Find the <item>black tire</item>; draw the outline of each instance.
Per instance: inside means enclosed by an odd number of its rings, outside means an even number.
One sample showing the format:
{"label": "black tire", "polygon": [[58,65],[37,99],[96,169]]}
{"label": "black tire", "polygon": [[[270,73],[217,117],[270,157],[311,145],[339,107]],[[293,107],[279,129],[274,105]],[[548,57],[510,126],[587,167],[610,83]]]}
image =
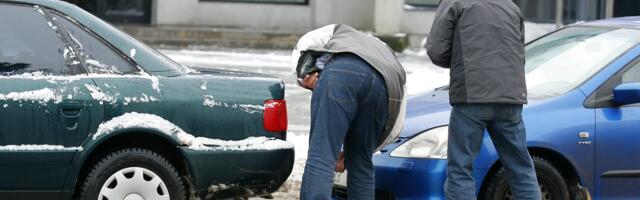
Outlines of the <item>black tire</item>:
{"label": "black tire", "polygon": [[[569,200],[570,198],[569,190],[565,180],[559,171],[551,163],[544,159],[539,157],[533,156],[533,160],[543,200]],[[484,200],[504,200],[515,199],[511,195],[510,187],[505,176],[505,171],[502,166],[491,178],[487,179],[485,190],[482,192]]]}
{"label": "black tire", "polygon": [[[162,156],[150,150],[137,148],[129,148],[116,151],[106,155],[100,161],[95,164],[90,172],[83,180],[80,192],[79,199],[84,200],[98,200],[102,188],[106,181],[113,175],[124,170],[134,168],[140,168],[148,170],[161,179],[166,188],[156,186],[159,194],[163,194],[165,190],[169,195],[171,200],[184,200],[186,195],[184,186],[175,168]],[[116,187],[118,182],[111,179],[109,187]],[[150,178],[145,173],[144,180],[148,182]],[[133,175],[129,177],[124,176],[128,179],[132,179]]]}

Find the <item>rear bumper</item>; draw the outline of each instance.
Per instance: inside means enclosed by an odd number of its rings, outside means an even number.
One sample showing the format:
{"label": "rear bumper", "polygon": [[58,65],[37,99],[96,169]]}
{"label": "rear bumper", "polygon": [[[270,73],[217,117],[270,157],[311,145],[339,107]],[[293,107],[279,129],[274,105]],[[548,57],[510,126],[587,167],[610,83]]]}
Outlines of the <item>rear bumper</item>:
{"label": "rear bumper", "polygon": [[294,157],[294,149],[287,149],[256,151],[201,151],[189,149],[185,147],[179,148],[184,157],[191,176],[190,178],[196,193],[200,196],[211,195],[215,197],[221,197],[227,195],[236,196],[240,193],[244,195],[250,192],[250,196],[273,192],[278,189],[290,174],[293,167]]}

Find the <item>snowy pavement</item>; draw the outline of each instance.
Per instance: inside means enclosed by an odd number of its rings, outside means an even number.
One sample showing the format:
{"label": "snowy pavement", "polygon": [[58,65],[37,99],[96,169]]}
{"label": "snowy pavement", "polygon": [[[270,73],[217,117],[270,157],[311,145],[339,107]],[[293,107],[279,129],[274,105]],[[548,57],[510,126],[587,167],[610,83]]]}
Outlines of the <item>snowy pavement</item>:
{"label": "snowy pavement", "polygon": [[[289,130],[287,140],[295,144],[296,158],[292,174],[279,191],[273,194],[275,199],[298,199],[300,185],[308,148],[309,117],[311,92],[297,86],[294,79],[291,63],[291,51],[275,50],[233,49],[210,49],[206,51],[192,50],[159,50],[181,64],[206,68],[226,69],[261,73],[268,74],[283,79],[286,86],[286,93],[285,98],[288,104]],[[427,60],[425,50],[407,50],[397,56],[408,74],[407,81],[409,94],[414,94],[433,89],[448,84],[449,77],[447,69],[437,67]],[[526,23],[526,36],[528,41],[555,29],[555,25]]]}

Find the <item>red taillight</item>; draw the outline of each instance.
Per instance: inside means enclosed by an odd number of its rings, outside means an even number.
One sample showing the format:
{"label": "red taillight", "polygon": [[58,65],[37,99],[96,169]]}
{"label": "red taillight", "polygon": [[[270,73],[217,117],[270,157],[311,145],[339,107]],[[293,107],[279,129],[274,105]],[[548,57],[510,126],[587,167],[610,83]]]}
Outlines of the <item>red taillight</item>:
{"label": "red taillight", "polygon": [[287,115],[286,100],[266,100],[264,106],[265,108],[263,117],[264,129],[269,132],[283,132],[287,130],[287,123],[288,125]]}

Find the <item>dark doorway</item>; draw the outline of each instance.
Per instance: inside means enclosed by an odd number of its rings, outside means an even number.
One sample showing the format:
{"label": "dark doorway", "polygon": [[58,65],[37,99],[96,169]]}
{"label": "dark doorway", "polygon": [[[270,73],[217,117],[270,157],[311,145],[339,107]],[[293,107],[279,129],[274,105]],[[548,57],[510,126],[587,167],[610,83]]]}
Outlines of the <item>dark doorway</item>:
{"label": "dark doorway", "polygon": [[640,16],[640,4],[639,6],[640,1],[636,0],[616,0],[614,3],[614,17],[633,16]]}
{"label": "dark doorway", "polygon": [[151,0],[87,0],[83,1],[73,0],[69,0],[69,1],[78,5],[82,8],[106,21],[114,23],[123,23],[146,24],[151,24]]}

